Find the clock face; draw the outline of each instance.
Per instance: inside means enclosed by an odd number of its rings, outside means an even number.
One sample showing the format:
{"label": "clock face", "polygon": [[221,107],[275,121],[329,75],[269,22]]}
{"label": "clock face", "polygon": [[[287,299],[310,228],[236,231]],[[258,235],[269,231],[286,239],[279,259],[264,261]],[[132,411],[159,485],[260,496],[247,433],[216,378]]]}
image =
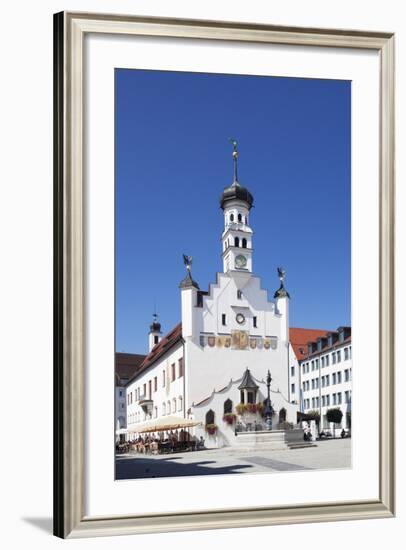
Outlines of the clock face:
{"label": "clock face", "polygon": [[235,259],[235,267],[238,268],[242,268],[246,267],[247,263],[247,261],[246,257],[242,255],[238,255]]}
{"label": "clock face", "polygon": [[245,322],[245,317],[242,313],[238,313],[236,316],[236,319],[237,323],[242,324]]}

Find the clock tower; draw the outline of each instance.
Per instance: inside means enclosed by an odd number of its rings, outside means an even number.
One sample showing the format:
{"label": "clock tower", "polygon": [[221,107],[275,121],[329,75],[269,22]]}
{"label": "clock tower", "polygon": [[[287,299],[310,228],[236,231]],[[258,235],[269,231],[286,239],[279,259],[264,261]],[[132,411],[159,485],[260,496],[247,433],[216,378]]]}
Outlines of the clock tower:
{"label": "clock tower", "polygon": [[239,183],[237,170],[238,166],[238,157],[237,142],[232,139],[233,149],[234,179],[231,185],[223,190],[220,200],[220,205],[224,213],[224,229],[222,235],[222,247],[223,271],[230,274],[245,273],[249,274],[252,273],[252,240],[253,232],[249,224],[249,220],[250,210],[253,204],[253,196],[248,190]]}

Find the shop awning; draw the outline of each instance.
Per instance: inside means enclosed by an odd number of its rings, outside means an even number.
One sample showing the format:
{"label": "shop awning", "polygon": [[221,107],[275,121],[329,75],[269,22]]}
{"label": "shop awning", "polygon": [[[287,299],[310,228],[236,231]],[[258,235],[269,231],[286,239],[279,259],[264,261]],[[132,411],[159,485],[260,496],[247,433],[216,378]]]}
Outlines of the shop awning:
{"label": "shop awning", "polygon": [[139,433],[143,433],[158,432],[174,430],[184,428],[194,427],[202,423],[193,420],[187,419],[180,417],[168,415],[157,419],[153,419],[143,423],[129,427],[128,431]]}

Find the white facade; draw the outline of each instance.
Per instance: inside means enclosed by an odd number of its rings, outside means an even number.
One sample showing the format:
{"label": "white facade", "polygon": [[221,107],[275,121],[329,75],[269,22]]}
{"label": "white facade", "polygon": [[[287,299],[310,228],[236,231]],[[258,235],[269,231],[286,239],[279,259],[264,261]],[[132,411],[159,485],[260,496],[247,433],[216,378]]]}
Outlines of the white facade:
{"label": "white facade", "polygon": [[[270,399],[274,411],[273,424],[283,421],[296,424],[297,405],[289,402],[289,296],[283,285],[283,277],[275,301],[270,301],[266,290],[262,289],[260,279],[252,273],[253,263],[253,232],[249,225],[249,217],[253,199],[249,191],[238,183],[235,170],[235,179],[232,185],[224,190],[221,201],[224,214],[224,228],[222,235],[223,272],[217,274],[216,282],[211,284],[207,292],[202,292],[192,278],[189,264],[187,264],[187,275],[180,285],[181,301],[181,327],[165,337],[155,345],[139,373],[127,386],[127,422],[130,436],[137,433],[137,425],[151,418],[164,416],[169,414],[192,419],[202,424],[195,429],[195,436],[204,438],[208,447],[234,445],[236,424],[229,425],[223,418],[225,413],[235,414],[239,426],[252,427],[263,422],[262,415],[252,411],[254,405],[259,409],[266,404],[267,392],[266,378],[268,369],[271,373]],[[248,368],[251,388],[240,387]],[[206,432],[206,425],[215,425],[215,434],[211,435]],[[246,411],[238,413],[236,408],[243,400]]]}
{"label": "white facade", "polygon": [[336,426],[337,431],[350,430],[351,426],[352,369],[352,360],[351,329],[347,327],[341,327],[334,333],[327,333],[325,338],[318,338],[317,342],[309,343],[309,347],[306,351],[306,357],[299,361],[293,351],[290,366],[291,392],[291,400],[299,404],[301,412],[308,413],[312,411],[318,411],[321,420],[320,429],[333,431],[335,425],[328,423],[326,415],[329,408],[340,408],[343,414],[341,425]]}

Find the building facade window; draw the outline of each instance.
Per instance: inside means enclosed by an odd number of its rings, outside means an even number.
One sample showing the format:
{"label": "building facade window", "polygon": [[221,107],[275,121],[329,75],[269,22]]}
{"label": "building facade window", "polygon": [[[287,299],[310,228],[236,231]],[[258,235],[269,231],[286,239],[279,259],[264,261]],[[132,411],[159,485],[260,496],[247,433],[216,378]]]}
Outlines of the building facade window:
{"label": "building facade window", "polygon": [[162,375],[162,387],[165,387],[166,383],[166,372],[167,371],[163,370]]}
{"label": "building facade window", "polygon": [[235,247],[239,247],[239,237],[235,237],[234,241],[234,245]]}
{"label": "building facade window", "polygon": [[295,366],[291,366],[291,376],[295,376]]}
{"label": "building facade window", "polygon": [[154,392],[156,392],[158,388],[158,382],[157,377],[154,377]]}
{"label": "building facade window", "polygon": [[325,356],[325,365],[326,367],[329,366],[329,355]]}
{"label": "building facade window", "polygon": [[341,350],[338,350],[337,353],[337,361],[338,363],[341,362]]}
{"label": "building facade window", "polygon": [[224,414],[231,413],[232,413],[233,405],[232,400],[230,399],[226,399],[228,400],[224,401]]}
{"label": "building facade window", "polygon": [[342,381],[342,374],[340,370],[338,373],[337,371],[337,382],[339,385]]}
{"label": "building facade window", "polygon": [[214,424],[215,419],[215,415],[214,411],[210,409],[206,414],[205,417],[205,421],[206,425],[209,424]]}
{"label": "building facade window", "polygon": [[257,328],[257,318],[255,315],[253,318],[253,327],[256,328]]}
{"label": "building facade window", "polygon": [[180,358],[178,362],[178,376],[179,378],[183,376],[184,371],[183,370],[183,358]]}
{"label": "building facade window", "polygon": [[178,411],[181,412],[183,407],[183,401],[182,396],[179,396],[178,399]]}
{"label": "building facade window", "polygon": [[336,362],[336,352],[333,352],[332,355],[332,364],[335,364]]}
{"label": "building facade window", "polygon": [[295,393],[295,385],[293,382],[291,385],[291,392],[292,394]]}
{"label": "building facade window", "polygon": [[344,348],[344,360],[348,360],[349,356],[348,348]]}
{"label": "building facade window", "polygon": [[333,373],[332,376],[332,385],[335,385],[336,383],[336,373]]}
{"label": "building facade window", "polygon": [[237,291],[237,299],[242,299],[242,292],[239,288]]}
{"label": "building facade window", "polygon": [[166,415],[166,405],[165,401],[162,405],[162,414],[165,415]]}
{"label": "building facade window", "polygon": [[156,345],[159,341],[159,337],[158,335],[154,335],[154,345]]}
{"label": "building facade window", "polygon": [[226,324],[226,315],[224,312],[222,315],[222,325],[225,326]]}
{"label": "building facade window", "polygon": [[171,381],[173,382],[175,379],[176,377],[175,364],[174,362],[171,366]]}

